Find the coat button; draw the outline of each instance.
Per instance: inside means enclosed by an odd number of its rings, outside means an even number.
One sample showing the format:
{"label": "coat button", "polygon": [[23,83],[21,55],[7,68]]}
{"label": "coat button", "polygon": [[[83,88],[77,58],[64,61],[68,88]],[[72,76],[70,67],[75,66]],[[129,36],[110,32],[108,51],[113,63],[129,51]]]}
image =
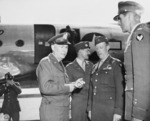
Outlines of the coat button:
{"label": "coat button", "polygon": [[93,94],[96,95],[96,93]]}
{"label": "coat button", "polygon": [[137,99],[134,99],[134,103],[136,106],[137,102]]}
{"label": "coat button", "polygon": [[95,74],[98,75],[98,73]]}
{"label": "coat button", "polygon": [[97,80],[94,81],[97,82]]}
{"label": "coat button", "polygon": [[112,97],[109,98],[112,99]]}

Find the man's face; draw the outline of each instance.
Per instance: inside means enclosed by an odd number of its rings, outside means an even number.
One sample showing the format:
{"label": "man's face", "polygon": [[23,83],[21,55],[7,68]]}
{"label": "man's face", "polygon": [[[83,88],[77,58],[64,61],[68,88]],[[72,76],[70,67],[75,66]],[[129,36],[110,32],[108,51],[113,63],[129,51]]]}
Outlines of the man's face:
{"label": "man's face", "polygon": [[127,32],[131,32],[131,23],[132,21],[131,16],[131,12],[126,12],[128,13],[121,14],[120,13],[118,22],[121,28],[124,33]]}
{"label": "man's face", "polygon": [[84,49],[79,50],[81,54],[81,55],[85,60],[89,59],[90,51],[90,49],[88,48]]}
{"label": "man's face", "polygon": [[62,45],[54,44],[52,48],[55,55],[57,59],[61,60],[60,61],[64,59],[66,57],[68,50],[68,45]]}
{"label": "man's face", "polygon": [[102,42],[96,45],[96,50],[97,54],[99,57],[99,58],[103,60],[108,54],[109,46],[105,44],[107,43],[104,42]]}

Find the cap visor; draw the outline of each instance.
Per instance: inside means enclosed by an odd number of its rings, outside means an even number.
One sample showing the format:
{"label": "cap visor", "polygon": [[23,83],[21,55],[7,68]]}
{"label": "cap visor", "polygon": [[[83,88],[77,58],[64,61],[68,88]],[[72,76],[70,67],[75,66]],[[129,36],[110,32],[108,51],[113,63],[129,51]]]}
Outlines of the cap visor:
{"label": "cap visor", "polygon": [[72,44],[68,41],[66,42],[61,42],[55,44],[62,45],[67,45]]}
{"label": "cap visor", "polygon": [[118,21],[119,19],[119,15],[116,15],[113,19],[114,21]]}
{"label": "cap visor", "polygon": [[68,40],[67,44],[71,44]]}

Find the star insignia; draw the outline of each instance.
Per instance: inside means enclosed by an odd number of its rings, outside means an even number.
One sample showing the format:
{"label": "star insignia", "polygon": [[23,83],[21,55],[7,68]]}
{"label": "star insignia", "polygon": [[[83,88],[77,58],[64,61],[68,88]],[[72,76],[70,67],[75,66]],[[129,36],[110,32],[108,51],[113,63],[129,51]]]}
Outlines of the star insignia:
{"label": "star insignia", "polygon": [[89,45],[85,44],[85,48],[86,47]]}
{"label": "star insignia", "polygon": [[142,34],[138,34],[136,37],[137,40],[140,41],[144,39],[144,36]]}

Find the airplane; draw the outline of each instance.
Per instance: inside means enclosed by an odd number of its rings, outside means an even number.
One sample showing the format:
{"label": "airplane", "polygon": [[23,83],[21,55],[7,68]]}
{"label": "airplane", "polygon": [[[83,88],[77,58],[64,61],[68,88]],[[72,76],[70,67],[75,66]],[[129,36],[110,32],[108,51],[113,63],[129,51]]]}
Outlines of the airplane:
{"label": "airplane", "polygon": [[[121,30],[117,25],[109,26],[99,26],[101,27],[93,26],[80,26],[70,25],[44,24],[40,24],[18,25],[14,25],[0,24],[0,79],[3,79],[4,73],[10,72],[14,77],[14,81],[19,81],[23,89],[22,95],[19,95],[19,100],[21,103],[22,110],[21,113],[21,120],[35,119],[35,117],[39,118],[37,110],[40,104],[40,98],[41,98],[37,83],[35,71],[38,64],[41,59],[49,54],[51,51],[50,45],[47,41],[52,37],[60,33],[65,32],[70,32],[72,38],[68,40],[73,44],[69,45],[69,49],[68,53],[66,57],[63,61],[64,65],[74,60],[76,56],[76,53],[73,45],[81,41],[89,41],[91,49],[91,54],[89,59],[94,63],[98,61],[98,58],[96,52],[95,53],[94,38],[96,36],[105,36],[109,39],[110,47],[110,51],[111,55],[123,61],[123,53],[125,46],[125,41],[127,38],[128,34],[124,34]],[[23,112],[25,115],[32,106],[27,108],[24,103],[24,100],[26,100],[26,103],[30,103],[31,97],[33,101],[38,100],[38,104],[33,105],[36,113],[29,116],[23,116]],[[0,99],[0,104],[2,104],[2,96]]]}
{"label": "airplane", "polygon": [[[0,77],[4,75],[4,73],[9,72],[16,76],[19,75],[24,76],[22,75],[28,74],[34,71],[37,65],[41,58],[48,55],[51,51],[50,45],[49,45],[47,41],[53,36],[59,33],[65,32],[66,30],[66,26],[60,25],[39,24],[29,25],[5,25],[1,24],[0,27]],[[110,41],[111,50],[116,50],[117,52],[121,52],[124,48],[124,41],[126,38],[125,34],[123,34],[120,30],[120,29],[112,27],[73,27],[73,28],[77,34],[78,35],[74,37],[74,40],[69,40],[74,44],[80,41],[89,41],[91,46],[94,51],[94,47],[92,41],[94,35],[103,35],[107,37]],[[76,56],[76,55],[74,48],[70,44],[68,53],[66,57],[63,61],[65,64],[73,60]],[[95,61],[96,58],[92,57],[92,55],[91,54],[90,60]],[[94,57],[97,54],[93,54]],[[121,56],[119,58],[122,60]]]}

